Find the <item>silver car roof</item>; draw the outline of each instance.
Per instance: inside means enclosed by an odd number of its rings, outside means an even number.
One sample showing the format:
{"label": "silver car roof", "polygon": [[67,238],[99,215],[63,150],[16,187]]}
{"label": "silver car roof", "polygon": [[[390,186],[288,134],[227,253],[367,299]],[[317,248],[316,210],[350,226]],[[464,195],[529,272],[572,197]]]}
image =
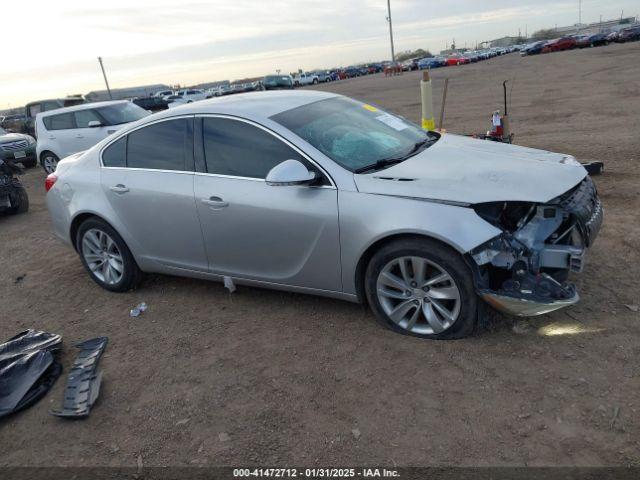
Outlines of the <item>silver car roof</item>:
{"label": "silver car roof", "polygon": [[334,93],[309,90],[302,91],[280,91],[254,92],[214,98],[186,104],[169,110],[164,111],[146,118],[147,121],[164,117],[193,114],[223,114],[258,120],[268,118],[279,113],[321,100],[340,96]]}

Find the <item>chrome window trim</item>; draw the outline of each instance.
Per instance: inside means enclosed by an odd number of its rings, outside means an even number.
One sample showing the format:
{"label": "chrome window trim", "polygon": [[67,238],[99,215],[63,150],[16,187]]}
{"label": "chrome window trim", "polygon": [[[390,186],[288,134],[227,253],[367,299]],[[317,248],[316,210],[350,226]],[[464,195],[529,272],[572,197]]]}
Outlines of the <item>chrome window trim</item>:
{"label": "chrome window trim", "polygon": [[105,169],[115,170],[138,171],[152,172],[171,173],[175,173],[185,175],[192,175],[196,172],[189,171],[177,170],[155,169],[140,168],[132,167],[131,168],[127,167],[107,167],[101,166]]}
{"label": "chrome window trim", "polygon": [[[195,176],[200,176],[222,178],[236,180],[244,180],[257,182],[266,183],[266,179],[263,179],[251,177],[245,177],[228,175],[220,174],[213,174],[202,172],[193,172]],[[333,186],[329,185],[304,185],[308,188],[323,189],[337,190],[337,188]],[[118,167],[104,167],[107,168],[120,168]]]}
{"label": "chrome window trim", "polygon": [[[325,169],[297,146],[276,132],[252,120],[227,114],[214,114],[200,113],[195,115],[196,118],[220,118],[243,122],[256,127],[266,132],[284,143],[313,165],[328,178],[331,185],[329,186],[320,186],[323,188],[328,188],[337,189],[336,185],[333,179]],[[256,180],[264,182],[266,179],[257,179],[253,177],[232,176],[219,174],[206,173],[205,175],[239,179]]]}
{"label": "chrome window trim", "polygon": [[140,125],[130,130],[122,131],[122,129],[113,134],[111,139],[100,149],[99,156],[99,167],[106,169],[119,169],[126,170],[170,172],[175,173],[187,173],[191,174],[195,173],[194,171],[176,170],[168,170],[144,168],[128,167],[113,167],[105,166],[103,162],[103,151],[123,137],[142,128],[162,122],[185,118],[192,118],[196,116],[193,114],[183,114],[159,119]]}
{"label": "chrome window trim", "polygon": [[112,138],[100,149],[99,156],[99,166],[103,169],[122,170],[145,171],[171,173],[192,174],[200,176],[205,176],[262,182],[267,180],[251,177],[234,176],[226,175],[191,171],[177,170],[169,170],[153,169],[130,167],[115,167],[105,166],[103,162],[103,152],[110,146],[126,135],[138,130],[157,123],[184,118],[203,118],[207,117],[228,119],[247,123],[261,129],[270,134],[287,145],[320,170],[329,180],[331,185],[314,186],[313,188],[320,188],[337,190],[335,182],[328,172],[307,154],[294,144],[267,127],[253,121],[240,117],[224,114],[185,114],[162,118],[140,125],[135,128],[125,132],[119,131],[119,135],[113,134]]}

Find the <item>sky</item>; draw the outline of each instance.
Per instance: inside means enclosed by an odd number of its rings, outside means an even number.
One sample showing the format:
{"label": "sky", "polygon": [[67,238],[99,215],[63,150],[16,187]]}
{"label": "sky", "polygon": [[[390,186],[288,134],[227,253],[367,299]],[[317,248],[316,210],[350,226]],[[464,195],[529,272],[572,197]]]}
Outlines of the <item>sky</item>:
{"label": "sky", "polygon": [[[386,0],[113,0],[106,2],[82,0],[4,0],[2,10],[3,61],[0,70],[0,109],[24,105],[28,101],[85,93],[106,88],[96,57],[103,57],[111,88],[163,83],[187,85],[205,82],[259,76],[280,70],[284,72],[343,66],[350,64],[390,59]],[[572,25],[578,22],[578,0],[523,0],[519,1],[475,0],[390,0],[396,51],[421,48],[437,53],[455,41],[458,47],[473,46],[478,42],[558,26]],[[640,15],[640,3],[636,0],[582,0],[582,22],[587,23],[618,17]]]}

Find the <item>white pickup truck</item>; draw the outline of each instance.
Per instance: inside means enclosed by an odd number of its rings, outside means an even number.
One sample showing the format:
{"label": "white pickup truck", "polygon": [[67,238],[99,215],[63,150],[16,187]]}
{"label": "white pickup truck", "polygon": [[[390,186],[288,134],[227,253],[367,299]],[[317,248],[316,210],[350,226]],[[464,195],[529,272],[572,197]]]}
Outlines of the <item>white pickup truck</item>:
{"label": "white pickup truck", "polygon": [[319,78],[317,74],[307,73],[301,73],[293,76],[294,86],[301,86],[315,84],[319,84]]}

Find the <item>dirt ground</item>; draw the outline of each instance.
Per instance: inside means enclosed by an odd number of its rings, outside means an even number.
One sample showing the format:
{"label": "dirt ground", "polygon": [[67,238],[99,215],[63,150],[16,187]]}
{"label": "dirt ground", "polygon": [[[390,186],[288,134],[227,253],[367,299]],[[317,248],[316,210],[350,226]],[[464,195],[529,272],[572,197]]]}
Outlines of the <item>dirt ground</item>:
{"label": "dirt ground", "polygon": [[[499,316],[480,334],[461,341],[437,342],[405,337],[382,329],[362,306],[329,299],[242,287],[231,295],[218,283],[151,275],[136,292],[112,295],[90,281],[75,253],[54,240],[44,202],[44,173],[36,168],[24,176],[32,204],[28,215],[0,218],[0,331],[4,340],[29,327],[63,334],[66,371],[76,355],[72,343],[106,334],[110,343],[100,364],[104,370],[103,390],[88,420],[67,422],[46,413],[61,404],[64,376],[44,399],[28,410],[0,421],[0,465],[135,465],[140,455],[145,465],[241,465],[302,466],[393,465],[640,465],[640,311],[640,166],[640,42],[526,58],[513,54],[476,64],[433,71],[435,98],[440,99],[444,77],[450,77],[445,126],[452,133],[486,132],[491,112],[502,105],[501,80],[511,79],[511,122],[518,144],[570,153],[581,159],[603,159],[607,169],[596,181],[605,206],[605,222],[582,275],[575,277],[583,300],[575,307],[523,322]],[[317,87],[357,97],[419,122],[418,71],[392,78],[376,75]],[[143,300],[150,306],[138,319],[129,317],[129,309]]]}

